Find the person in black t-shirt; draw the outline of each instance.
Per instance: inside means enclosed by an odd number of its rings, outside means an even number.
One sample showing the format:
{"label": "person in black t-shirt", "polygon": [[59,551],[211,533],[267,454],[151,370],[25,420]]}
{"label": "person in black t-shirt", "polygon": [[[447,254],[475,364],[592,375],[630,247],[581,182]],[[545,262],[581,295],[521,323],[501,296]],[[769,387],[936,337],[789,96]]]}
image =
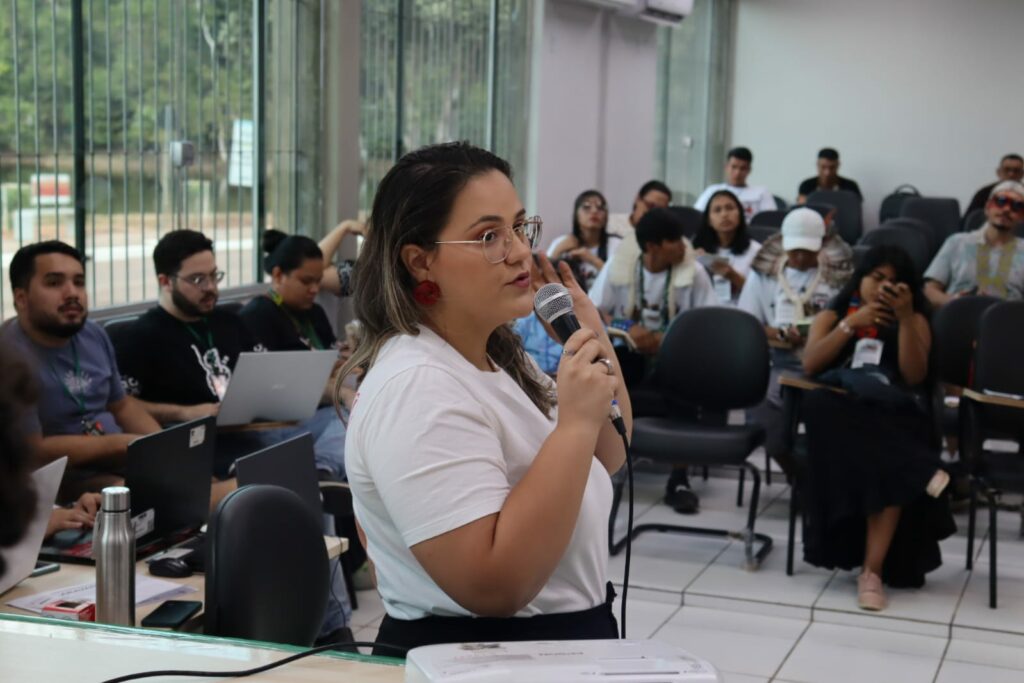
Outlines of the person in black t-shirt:
{"label": "person in black t-shirt", "polygon": [[[241,317],[258,341],[269,351],[318,350],[340,347],[324,310],[315,300],[321,288],[324,269],[322,252],[315,241],[302,235],[289,236],[280,231],[271,229],[264,232],[262,240],[265,270],[271,277],[271,287],[265,295],[255,297],[240,312]],[[332,403],[333,374],[326,386],[322,403],[326,406]]]}
{"label": "person in black t-shirt", "polygon": [[800,183],[798,190],[797,204],[805,204],[807,196],[816,191],[821,190],[827,191],[834,190],[850,191],[863,198],[858,185],[855,181],[838,175],[840,163],[838,152],[832,148],[824,148],[819,151],[817,161],[817,175],[807,179]]}

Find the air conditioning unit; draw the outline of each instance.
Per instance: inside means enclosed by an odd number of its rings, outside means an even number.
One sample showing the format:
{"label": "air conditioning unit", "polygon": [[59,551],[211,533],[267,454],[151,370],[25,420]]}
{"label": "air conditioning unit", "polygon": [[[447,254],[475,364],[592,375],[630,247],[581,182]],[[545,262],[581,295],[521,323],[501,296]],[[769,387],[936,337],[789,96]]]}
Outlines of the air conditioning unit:
{"label": "air conditioning unit", "polygon": [[693,0],[575,0],[584,4],[605,8],[622,15],[631,16],[663,25],[672,26],[679,25],[688,14],[692,13],[693,5]]}

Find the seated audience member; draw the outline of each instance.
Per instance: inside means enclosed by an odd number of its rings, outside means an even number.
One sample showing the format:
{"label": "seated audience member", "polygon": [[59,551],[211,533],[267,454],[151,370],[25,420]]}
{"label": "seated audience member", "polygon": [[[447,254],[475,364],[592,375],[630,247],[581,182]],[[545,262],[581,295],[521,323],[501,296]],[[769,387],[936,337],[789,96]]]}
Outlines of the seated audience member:
{"label": "seated audience member", "polygon": [[318,243],[323,256],[323,273],[321,284],[323,289],[341,297],[351,296],[351,278],[354,261],[347,259],[334,263],[335,255],[347,236],[352,235],[366,237],[366,227],[364,223],[353,219],[345,219]]}
{"label": "seated audience member", "polygon": [[[117,352],[127,390],[142,400],[152,413],[165,422],[184,422],[181,413],[190,409],[214,415],[229,385],[233,370],[241,353],[265,350],[238,315],[216,307],[219,296],[217,283],[224,277],[217,265],[212,242],[201,233],[190,230],[177,230],[164,235],[154,249],[153,258],[160,289],[158,304],[140,317],[118,347]],[[216,474],[224,477],[235,459],[308,430],[314,436],[317,467],[338,476],[343,471],[342,456],[344,432],[335,415],[328,421],[320,414],[293,428],[218,433]]]}
{"label": "seated audience member", "polygon": [[806,202],[807,196],[816,191],[832,191],[839,190],[852,192],[862,198],[858,184],[853,180],[840,176],[838,172],[840,165],[839,153],[834,148],[824,148],[819,151],[817,159],[817,175],[807,179],[800,183],[798,190],[797,204],[802,204]]}
{"label": "seated audience member", "polygon": [[934,306],[941,306],[955,297],[976,294],[1018,300],[1024,298],[1024,239],[1015,236],[1015,229],[1024,219],[1024,185],[1016,181],[1004,181],[995,186],[985,207],[986,223],[974,232],[954,234],[947,238],[925,273],[925,295]]}
{"label": "seated audience member", "polygon": [[139,436],[159,431],[160,426],[139,402],[124,393],[112,344],[102,328],[88,320],[88,299],[83,256],[74,248],[59,241],[47,241],[22,247],[11,260],[10,277],[18,319],[4,333],[4,343],[12,342],[32,362],[41,390],[37,408],[29,414],[29,432],[38,438],[37,450],[39,461],[45,463],[65,455],[69,458],[59,499],[72,501],[85,491],[93,491],[120,481],[128,445]]}
{"label": "seated audience member", "polygon": [[979,209],[984,209],[996,185],[1006,180],[1021,182],[1024,178],[1024,157],[1018,154],[1013,153],[1003,156],[996,171],[997,181],[981,188],[976,192],[964,213],[965,217],[973,211]]}
{"label": "seated audience member", "polygon": [[701,225],[693,241],[698,260],[710,271],[717,299],[724,304],[736,305],[752,263],[761,245],[749,237],[743,208],[737,197],[728,190],[720,190],[712,195],[704,211]]}
{"label": "seated audience member", "polygon": [[[36,383],[32,381],[32,372],[8,345],[0,343],[0,547],[11,547],[20,541],[36,512],[37,498],[32,482],[31,472],[34,458],[33,450],[29,442],[30,434],[26,431],[27,407],[35,403],[37,391]],[[4,556],[0,553],[0,576],[4,576],[6,569]]]}
{"label": "seated audience member", "polygon": [[725,169],[725,182],[708,186],[694,204],[694,208],[703,211],[707,206],[713,194],[721,190],[729,190],[737,197],[744,208],[744,213],[747,221],[760,211],[775,210],[777,206],[774,197],[765,187],[747,185],[747,179],[751,171],[752,163],[752,153],[747,147],[736,147],[728,151]]}
{"label": "seated audience member", "polygon": [[942,565],[938,542],[955,531],[946,497],[939,499],[950,478],[940,467],[940,449],[930,443],[931,425],[925,388],[931,343],[930,326],[924,314],[926,304],[910,257],[898,246],[873,247],[845,287],[813,322],[803,359],[803,370],[827,383],[841,385],[850,392],[844,395],[825,389],[808,392],[804,399],[802,415],[807,431],[811,486],[807,488],[807,531],[804,537],[805,559],[816,566],[847,569],[862,568],[858,581],[858,605],[864,610],[879,611],[887,605],[882,583],[897,587],[921,587],[925,574]]}
{"label": "seated audience member", "polygon": [[552,259],[566,258],[579,263],[579,271],[585,276],[581,285],[585,290],[589,288],[621,241],[623,236],[608,234],[608,212],[607,203],[603,195],[596,190],[586,190],[575,199],[572,227],[572,233],[556,240],[549,249],[548,256]]}
{"label": "seated audience member", "polygon": [[800,355],[811,321],[839,291],[852,272],[852,250],[836,234],[826,238],[825,223],[820,214],[810,208],[797,208],[786,214],[780,234],[767,239],[755,259],[738,302],[739,308],[755,316],[764,327],[772,348],[772,372],[766,400],[751,415],[766,428],[767,434],[765,447],[769,456],[776,460],[788,474],[793,470],[783,446],[785,437],[779,376],[782,372],[801,373]]}
{"label": "seated audience member", "polygon": [[670,205],[672,198],[672,192],[666,184],[658,180],[649,180],[642,185],[634,199],[630,214],[620,213],[611,214],[608,216],[607,229],[608,235],[616,235],[627,241],[631,239],[636,226],[645,213],[654,208],[666,208]]}
{"label": "seated audience member", "polygon": [[[689,309],[718,304],[709,275],[697,262],[695,251],[683,236],[683,228],[677,217],[669,209],[653,209],[644,214],[637,225],[635,242],[624,241],[595,282],[589,294],[596,307],[614,328],[626,331],[636,349],[635,353],[625,346],[615,346],[636,415],[662,414],[664,404],[659,392],[652,387],[649,374],[666,328],[677,315]],[[681,513],[697,512],[698,497],[689,489],[685,468],[676,468],[667,485],[666,503]]]}
{"label": "seated audience member", "polygon": [[[366,336],[345,368],[364,367],[365,375],[349,426],[346,458],[356,510],[379,581],[385,614],[377,641],[407,648],[446,642],[616,638],[617,629],[607,577],[611,477],[625,462],[622,441],[607,418],[609,401],[618,394],[627,434],[630,428],[629,400],[599,315],[564,265],[558,274],[548,266],[531,280],[531,252],[540,236],[540,221],[528,219],[511,180],[508,163],[467,143],[447,143],[416,150],[399,159],[378,185],[367,239],[356,268],[355,309]],[[582,328],[567,340],[556,384],[542,373],[524,352],[509,323],[529,313],[539,280],[565,282]]]}

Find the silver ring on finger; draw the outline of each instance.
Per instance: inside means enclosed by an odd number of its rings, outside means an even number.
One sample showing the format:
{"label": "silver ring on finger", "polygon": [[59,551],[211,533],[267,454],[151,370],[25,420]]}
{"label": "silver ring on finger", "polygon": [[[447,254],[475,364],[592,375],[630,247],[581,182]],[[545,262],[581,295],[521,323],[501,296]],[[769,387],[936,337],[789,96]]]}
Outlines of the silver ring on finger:
{"label": "silver ring on finger", "polygon": [[614,368],[610,360],[605,358],[599,358],[594,361],[603,364],[606,368],[608,375],[614,375]]}
{"label": "silver ring on finger", "polygon": [[563,349],[562,352],[562,356],[567,357],[572,357],[575,353],[575,352],[568,349]]}

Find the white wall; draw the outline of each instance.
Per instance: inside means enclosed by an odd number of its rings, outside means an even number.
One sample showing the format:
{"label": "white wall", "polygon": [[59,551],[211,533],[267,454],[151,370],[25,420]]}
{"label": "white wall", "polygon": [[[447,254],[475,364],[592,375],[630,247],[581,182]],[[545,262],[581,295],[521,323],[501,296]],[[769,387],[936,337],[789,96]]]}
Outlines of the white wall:
{"label": "white wall", "polygon": [[603,191],[613,212],[628,212],[638,187],[652,176],[654,161],[657,50],[655,25],[635,19],[613,15],[604,9],[565,0],[549,0],[544,3],[536,76],[533,130],[534,148],[530,150],[533,187],[523,193],[536,204],[527,210],[536,210],[545,220],[545,243],[571,230],[572,203],[578,193],[592,187]]}
{"label": "white wall", "polygon": [[912,182],[926,195],[957,197],[963,208],[979,187],[995,180],[994,170],[1004,152],[1024,152],[1024,94],[1019,41],[1024,23],[1024,1],[1005,0],[738,0],[731,112],[731,143],[750,146],[755,156],[751,181],[793,201],[799,180],[814,175],[816,151],[825,145],[838,148],[842,161],[841,173],[858,181],[865,195],[865,224],[875,225],[879,201],[901,183]]}

